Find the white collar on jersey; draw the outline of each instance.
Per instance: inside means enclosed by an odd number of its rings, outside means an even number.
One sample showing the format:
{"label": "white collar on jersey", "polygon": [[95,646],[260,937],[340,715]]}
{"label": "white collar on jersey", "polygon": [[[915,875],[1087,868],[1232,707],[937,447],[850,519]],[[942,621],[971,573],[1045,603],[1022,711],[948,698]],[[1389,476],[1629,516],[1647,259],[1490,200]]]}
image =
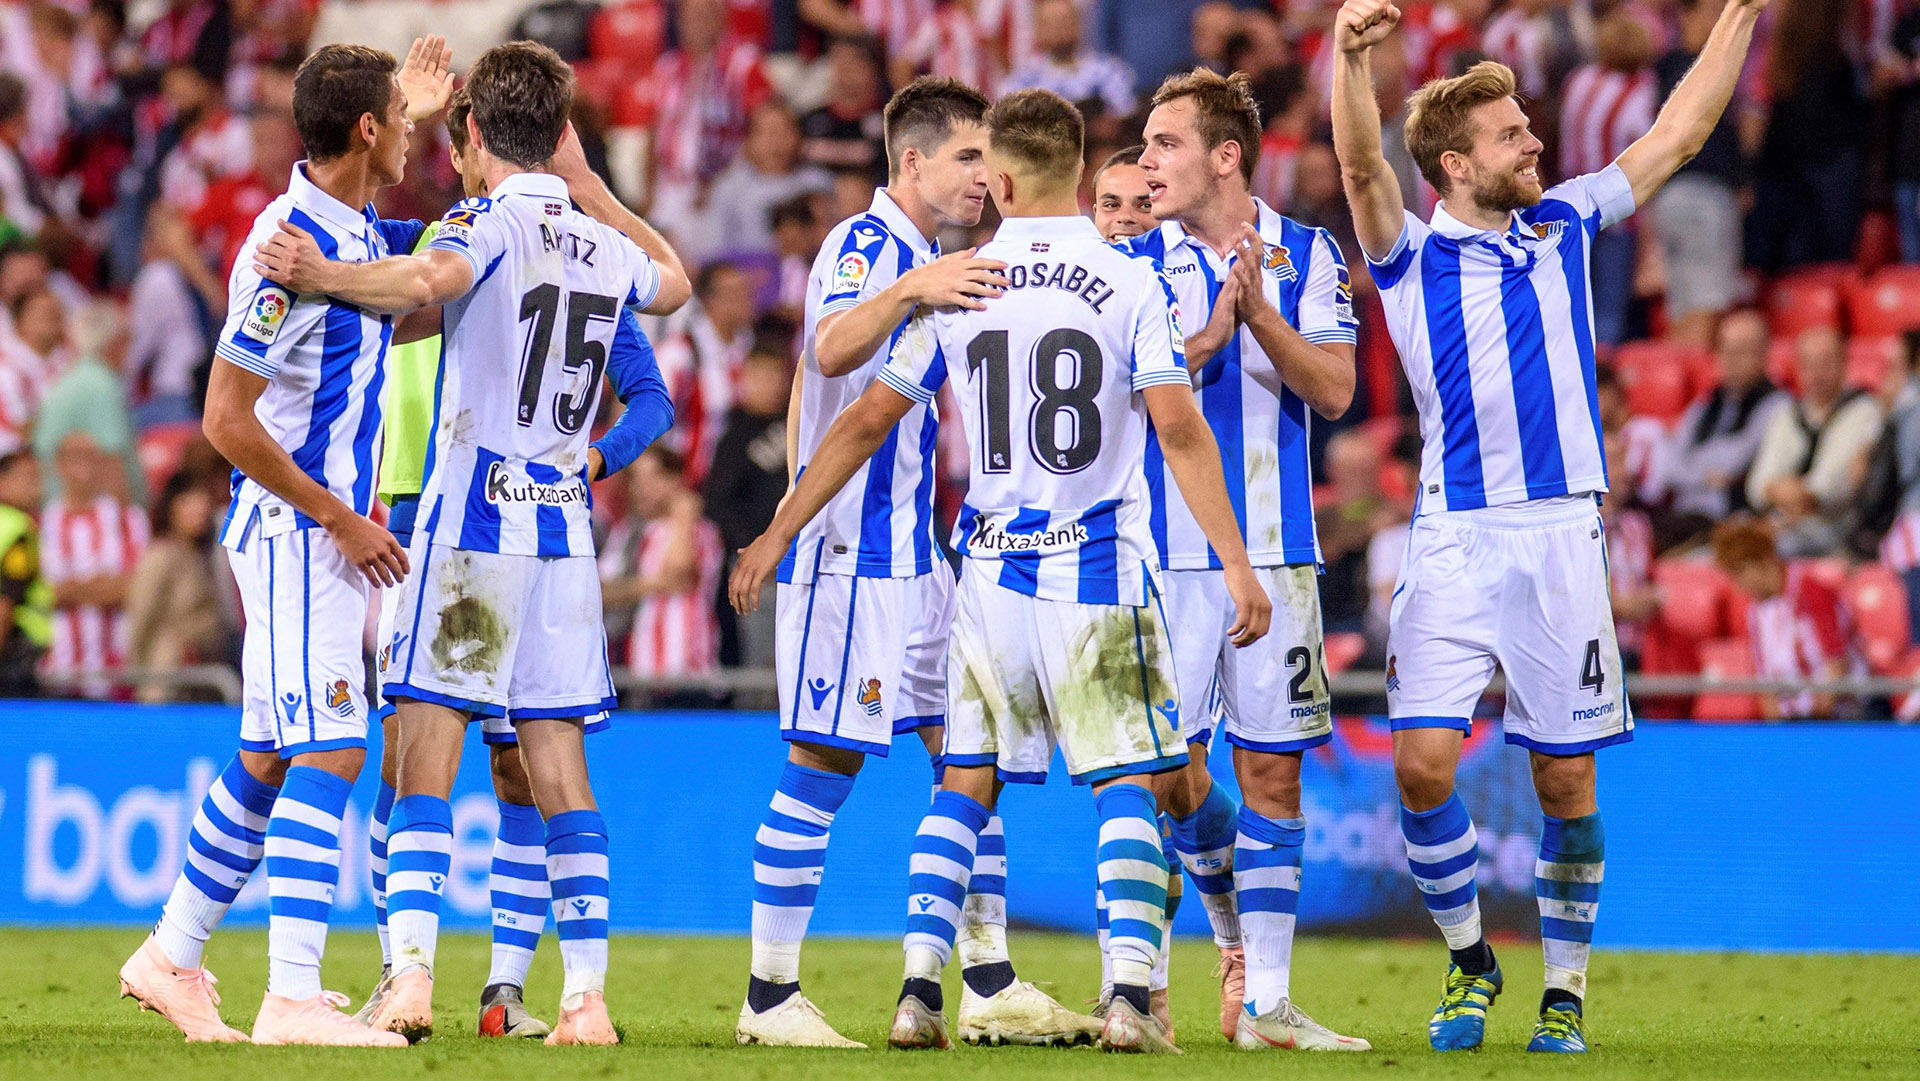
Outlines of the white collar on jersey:
{"label": "white collar on jersey", "polygon": [[289,183],[288,193],[294,205],[331,226],[356,237],[363,237],[368,226],[377,217],[370,204],[365,210],[355,210],[314,184],[306,174],[307,160],[301,160],[294,165]]}
{"label": "white collar on jersey", "polygon": [[510,195],[524,195],[545,199],[554,199],[571,206],[570,196],[565,180],[554,174],[542,172],[518,172],[509,176],[494,187],[490,194],[490,198],[497,199]]}
{"label": "white collar on jersey", "polygon": [[[1283,244],[1282,215],[1258,197],[1253,196],[1257,218],[1256,232],[1268,246]],[[1161,226],[1167,251],[1171,251],[1190,241],[1196,250],[1210,250],[1204,242],[1190,236],[1179,221],[1167,221]]]}
{"label": "white collar on jersey", "polygon": [[869,212],[882,220],[893,234],[904,242],[918,254],[939,256],[937,239],[930,244],[921,231],[891,197],[884,188],[876,188]]}
{"label": "white collar on jersey", "polygon": [[1436,203],[1429,227],[1436,233],[1446,238],[1457,241],[1493,240],[1504,235],[1532,240],[1536,238],[1520,228],[1518,214],[1510,215],[1508,227],[1503,230],[1483,229],[1461,222],[1446,210],[1443,203]]}
{"label": "white collar on jersey", "polygon": [[994,241],[1021,242],[1083,239],[1105,243],[1090,218],[1078,215],[1067,216],[1017,217],[1003,219],[994,236]]}

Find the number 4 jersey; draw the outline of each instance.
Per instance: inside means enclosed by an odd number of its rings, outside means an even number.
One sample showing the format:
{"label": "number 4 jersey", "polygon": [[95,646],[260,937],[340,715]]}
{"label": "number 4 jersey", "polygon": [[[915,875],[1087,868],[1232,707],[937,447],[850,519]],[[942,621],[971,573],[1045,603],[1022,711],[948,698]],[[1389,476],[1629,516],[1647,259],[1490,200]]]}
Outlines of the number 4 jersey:
{"label": "number 4 jersey", "polygon": [[446,213],[430,249],[458,252],[471,262],[476,282],[466,295],[445,307],[441,374],[422,505],[426,530],[433,542],[468,550],[532,556],[576,556],[593,554],[586,452],[602,379],[623,307],[645,307],[657,294],[661,278],[650,258],[625,235],[572,209],[564,181],[548,173],[520,173],[507,179],[487,198],[468,198]]}
{"label": "number 4 jersey", "polygon": [[913,321],[878,378],[915,402],[929,401],[953,369],[970,452],[970,489],[955,526],[954,546],[1001,586],[1025,595],[1082,603],[1144,605],[1157,561],[1149,528],[1149,495],[1143,463],[1149,425],[1140,391],[1155,385],[1190,384],[1171,290],[1152,262],[1107,246],[1088,219],[1077,217],[1009,218],[977,255],[1006,262],[1010,288],[980,311],[939,312]]}

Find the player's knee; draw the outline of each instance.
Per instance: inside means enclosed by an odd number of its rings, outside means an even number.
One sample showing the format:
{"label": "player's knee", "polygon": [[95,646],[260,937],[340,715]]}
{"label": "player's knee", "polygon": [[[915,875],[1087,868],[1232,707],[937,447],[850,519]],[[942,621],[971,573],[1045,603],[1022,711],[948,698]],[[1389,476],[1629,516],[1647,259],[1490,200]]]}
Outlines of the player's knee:
{"label": "player's knee", "polygon": [[1279,754],[1245,751],[1236,747],[1236,767],[1244,803],[1260,815],[1271,818],[1300,818],[1300,753]]}
{"label": "player's knee", "polygon": [[1451,763],[1440,762],[1397,750],[1394,759],[1395,779],[1401,801],[1408,809],[1418,812],[1430,810],[1444,802],[1453,791],[1454,779]]}
{"label": "player's knee", "polygon": [[293,757],[292,764],[321,770],[350,782],[357,780],[364,765],[366,754],[365,747],[347,747],[299,754]]}
{"label": "player's knee", "polygon": [[243,767],[251,777],[262,784],[277,788],[283,784],[288,763],[276,753],[242,750],[238,753]]}
{"label": "player's knee", "polygon": [[941,785],[942,789],[964,795],[991,809],[995,804],[996,786],[996,771],[994,766],[963,767],[949,766],[945,769]]}
{"label": "player's knee", "polygon": [[865,754],[852,749],[798,741],[789,742],[789,762],[814,769],[850,776],[857,775],[865,761]]}
{"label": "player's knee", "polygon": [[1580,817],[1596,812],[1594,759],[1592,755],[1555,756],[1536,753],[1530,756],[1534,783],[1543,813],[1558,818]]}
{"label": "player's knee", "polygon": [[497,798],[505,802],[524,806],[534,804],[533,790],[517,745],[492,745],[490,749],[490,767],[494,790]]}

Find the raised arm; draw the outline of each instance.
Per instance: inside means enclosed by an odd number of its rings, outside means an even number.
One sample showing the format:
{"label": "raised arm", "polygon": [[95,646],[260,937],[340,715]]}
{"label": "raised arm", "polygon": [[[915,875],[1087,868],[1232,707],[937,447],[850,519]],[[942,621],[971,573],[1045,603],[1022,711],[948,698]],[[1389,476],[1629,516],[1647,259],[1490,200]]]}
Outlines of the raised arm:
{"label": "raised arm", "polygon": [[653,299],[643,310],[650,314],[670,314],[683,306],[692,295],[691,279],[677,252],[661,233],[625,206],[598,175],[588,165],[576,131],[569,122],[551,165],[553,171],[567,182],[570,196],[584,213],[624,234],[647,254],[660,272],[660,288]]}
{"label": "raised arm", "polygon": [[1676,87],[1648,133],[1630,145],[1616,161],[1631,183],[1636,206],[1645,204],[1677,170],[1699,152],[1718,123],[1732,97],[1750,47],[1756,22],[1770,0],[1728,0],[1694,66]]}
{"label": "raised arm", "polygon": [[260,244],[254,254],[254,269],[261,276],[301,294],[324,294],[379,314],[404,315],[424,307],[449,302],[465,294],[473,286],[474,274],[468,258],[452,251],[430,250],[418,255],[396,256],[363,263],[341,262],[325,256],[311,235],[299,227],[281,220],[278,232]]}
{"label": "raised arm", "polygon": [[1382,151],[1382,123],[1372,83],[1370,49],[1390,34],[1400,18],[1400,10],[1388,0],[1347,0],[1337,15],[1332,118],[1335,147],[1360,246],[1368,256],[1377,259],[1388,256],[1404,228],[1404,206],[1400,185]]}

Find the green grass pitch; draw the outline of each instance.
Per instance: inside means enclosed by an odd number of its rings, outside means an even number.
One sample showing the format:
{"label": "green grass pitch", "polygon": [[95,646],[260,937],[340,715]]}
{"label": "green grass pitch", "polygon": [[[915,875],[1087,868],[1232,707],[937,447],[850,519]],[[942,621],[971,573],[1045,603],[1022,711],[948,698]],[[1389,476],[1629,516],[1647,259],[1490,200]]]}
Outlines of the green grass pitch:
{"label": "green grass pitch", "polygon": [[[1425,1045],[1425,1020],[1437,996],[1442,951],[1436,943],[1309,938],[1297,944],[1294,986],[1303,1007],[1340,1030],[1369,1037],[1377,1050],[1359,1055],[1234,1052],[1219,1036],[1210,942],[1181,939],[1174,952],[1173,1007],[1185,1058],[1130,1059],[1080,1050],[958,1048],[950,1053],[835,1052],[735,1047],[731,1029],[744,991],[747,948],[744,939],[620,937],[612,943],[611,1007],[626,1044],[618,1049],[548,1049],[534,1042],[483,1041],[474,1036],[475,1000],[487,966],[487,940],[477,935],[450,936],[440,944],[436,1037],[404,1052],[184,1045],[168,1025],[116,998],[116,967],[141,940],[138,931],[0,931],[0,1078],[39,1081],[97,1078],[119,1081],[326,1081],[397,1078],[551,1081],[570,1079],[849,1081],[994,1077],[996,1081],[1097,1076],[1175,1081],[1240,1076],[1299,1078],[1433,1078],[1742,1079],[1920,1078],[1920,960],[1913,957],[1598,953],[1594,963],[1589,1037],[1596,1050],[1579,1060],[1523,1054],[1541,984],[1539,950],[1515,944],[1500,949],[1508,990],[1491,1014],[1487,1047],[1476,1053],[1434,1054]],[[816,939],[805,947],[803,978],[807,991],[846,1034],[880,1048],[898,983],[899,948],[888,940]],[[1020,972],[1072,1005],[1097,989],[1097,958],[1091,938],[1015,931],[1012,948]],[[264,984],[264,932],[220,933],[210,952],[229,1022],[247,1029]],[[336,933],[327,960],[327,983],[360,999],[378,967],[372,934]],[[550,938],[537,958],[528,998],[550,1020],[559,984],[557,953]],[[957,999],[958,973],[949,971],[949,1017]]]}

